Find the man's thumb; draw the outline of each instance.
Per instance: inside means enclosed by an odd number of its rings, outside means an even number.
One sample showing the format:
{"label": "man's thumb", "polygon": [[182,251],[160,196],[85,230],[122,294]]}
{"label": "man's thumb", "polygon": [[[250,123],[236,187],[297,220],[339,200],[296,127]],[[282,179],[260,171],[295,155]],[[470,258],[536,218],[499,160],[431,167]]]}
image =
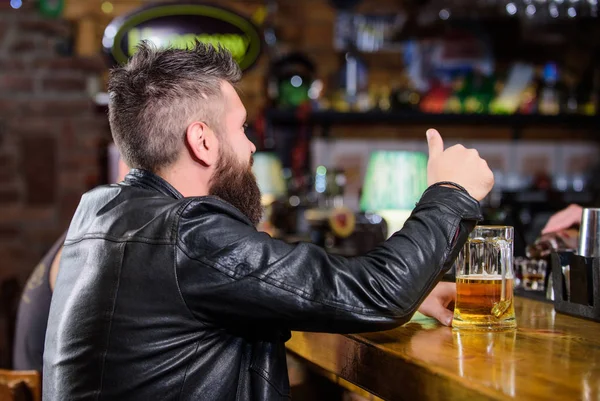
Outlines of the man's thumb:
{"label": "man's thumb", "polygon": [[441,323],[446,326],[451,326],[453,318],[453,312],[446,308],[441,305],[439,305],[439,309],[436,310],[435,314],[435,318]]}
{"label": "man's thumb", "polygon": [[443,153],[444,149],[443,139],[437,130],[433,129],[429,129],[426,133],[428,143],[429,153],[429,157],[432,158],[437,156]]}

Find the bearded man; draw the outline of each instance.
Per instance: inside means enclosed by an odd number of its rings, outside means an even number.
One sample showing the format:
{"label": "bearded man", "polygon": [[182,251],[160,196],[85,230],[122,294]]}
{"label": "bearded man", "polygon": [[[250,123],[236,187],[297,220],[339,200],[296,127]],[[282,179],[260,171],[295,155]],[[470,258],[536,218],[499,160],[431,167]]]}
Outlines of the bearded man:
{"label": "bearded man", "polygon": [[143,43],[128,63],[111,71],[109,117],[114,140],[130,172],[122,183],[99,187],[84,195],[68,230],[51,306],[44,353],[43,400],[279,400],[290,398],[284,344],[292,330],[343,333],[387,330],[407,322],[418,308],[448,325],[452,315],[445,307],[454,295],[452,285],[437,286],[481,215],[479,202],[493,187],[493,174],[476,151],[457,146],[444,150],[441,137],[434,129],[428,132],[430,155],[428,174],[430,185],[403,229],[377,248],[361,257],[347,258],[329,254],[313,244],[287,244],[255,230],[261,214],[259,189],[250,168],[255,147],[244,134],[246,111],[234,87],[242,73],[228,52],[198,43],[192,50],[158,50]]}

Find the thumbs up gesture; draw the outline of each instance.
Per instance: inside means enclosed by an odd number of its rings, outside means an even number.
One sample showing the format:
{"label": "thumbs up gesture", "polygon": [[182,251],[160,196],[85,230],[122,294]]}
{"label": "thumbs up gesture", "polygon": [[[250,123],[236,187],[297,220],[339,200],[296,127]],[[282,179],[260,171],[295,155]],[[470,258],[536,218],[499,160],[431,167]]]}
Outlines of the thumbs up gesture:
{"label": "thumbs up gesture", "polygon": [[449,181],[463,186],[471,196],[479,201],[483,199],[490,191],[494,184],[494,179],[493,174],[485,160],[481,158],[476,149],[467,149],[461,145],[456,145],[444,150],[444,146],[443,141],[438,131],[434,129],[427,130],[427,136],[429,152],[428,171],[428,186],[438,182]]}

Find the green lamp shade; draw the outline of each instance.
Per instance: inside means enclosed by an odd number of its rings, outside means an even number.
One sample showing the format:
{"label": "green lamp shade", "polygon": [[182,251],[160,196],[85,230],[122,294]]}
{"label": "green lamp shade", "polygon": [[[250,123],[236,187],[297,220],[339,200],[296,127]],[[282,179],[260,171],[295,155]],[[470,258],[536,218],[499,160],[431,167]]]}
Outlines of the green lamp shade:
{"label": "green lamp shade", "polygon": [[427,157],[424,153],[407,151],[376,151],[371,154],[366,173],[360,205],[362,211],[376,211],[395,210],[412,211],[427,187]]}
{"label": "green lamp shade", "polygon": [[258,152],[253,155],[254,162],[252,168],[262,195],[272,198],[276,198],[285,194],[286,192],[286,188],[281,161],[279,159],[274,153],[266,152]]}

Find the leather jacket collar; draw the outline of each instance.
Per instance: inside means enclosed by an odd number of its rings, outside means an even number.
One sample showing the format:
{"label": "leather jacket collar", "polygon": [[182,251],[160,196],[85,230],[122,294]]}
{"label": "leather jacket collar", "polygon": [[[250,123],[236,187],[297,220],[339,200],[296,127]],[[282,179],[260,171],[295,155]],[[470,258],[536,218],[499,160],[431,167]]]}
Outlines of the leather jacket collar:
{"label": "leather jacket collar", "polygon": [[129,173],[125,176],[124,183],[132,186],[155,190],[167,196],[177,199],[182,199],[183,195],[165,180],[157,175],[149,171],[141,169],[131,169]]}
{"label": "leather jacket collar", "polygon": [[[184,197],[181,193],[165,180],[161,177],[149,171],[141,169],[132,169],[125,177],[121,185],[126,185],[156,191],[166,196],[176,199],[183,199]],[[210,195],[198,197],[202,202],[207,204],[219,211],[227,214],[251,226],[254,226],[247,216],[232,205],[219,197]]]}

